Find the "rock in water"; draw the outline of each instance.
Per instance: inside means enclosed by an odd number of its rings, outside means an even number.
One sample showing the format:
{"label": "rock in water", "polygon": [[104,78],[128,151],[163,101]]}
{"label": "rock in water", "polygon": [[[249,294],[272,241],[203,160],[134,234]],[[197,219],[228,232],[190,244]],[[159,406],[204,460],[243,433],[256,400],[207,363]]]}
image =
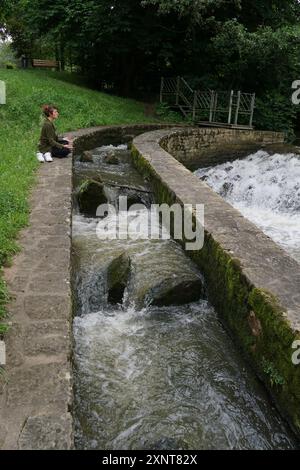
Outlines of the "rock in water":
{"label": "rock in water", "polygon": [[172,241],[165,243],[153,243],[153,249],[147,251],[143,257],[131,257],[131,273],[128,285],[128,294],[127,301],[134,303],[137,308],[142,308],[149,305],[163,306],[172,305],[178,305],[195,301],[203,296],[202,278],[200,273],[191,260],[187,259],[182,249]]}
{"label": "rock in water", "polygon": [[80,161],[83,162],[93,162],[93,155],[91,151],[84,151],[81,156]]}
{"label": "rock in water", "polygon": [[103,187],[102,183],[96,180],[88,180],[88,179],[84,181],[79,189],[78,196],[78,202],[81,213],[87,216],[96,217],[96,212],[99,205],[107,203],[107,199],[104,194]]}
{"label": "rock in water", "polygon": [[73,267],[74,277],[73,282],[75,286],[74,293],[74,309],[84,314],[99,311],[107,302],[114,303],[122,302],[123,294],[127,281],[130,270],[130,260],[121,247],[110,241],[104,243],[98,239],[96,235],[88,234],[83,234],[73,237]]}
{"label": "rock in water", "polygon": [[115,165],[119,164],[119,159],[118,159],[113,151],[109,151],[105,157],[104,157],[103,161],[108,164]]}
{"label": "rock in water", "polygon": [[184,276],[184,279],[172,278],[166,279],[160,283],[151,288],[145,297],[144,301],[146,305],[164,306],[173,305],[180,305],[198,300],[202,296],[203,292],[202,282],[201,279],[194,276]]}

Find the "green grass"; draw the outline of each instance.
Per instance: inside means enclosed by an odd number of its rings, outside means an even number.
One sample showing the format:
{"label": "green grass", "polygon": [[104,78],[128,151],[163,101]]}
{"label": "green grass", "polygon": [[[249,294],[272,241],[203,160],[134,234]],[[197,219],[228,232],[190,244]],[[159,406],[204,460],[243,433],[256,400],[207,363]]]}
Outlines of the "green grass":
{"label": "green grass", "polygon": [[[2,267],[9,263],[11,258],[18,250],[18,246],[15,240],[19,230],[28,223],[28,205],[27,201],[30,189],[35,181],[36,170],[39,164],[36,159],[35,155],[41,124],[41,105],[48,103],[53,103],[59,107],[60,117],[56,124],[59,133],[91,126],[148,122],[152,120],[145,116],[143,104],[135,101],[104,94],[72,83],[72,75],[65,76],[55,72],[32,70],[10,70],[0,69],[0,80],[6,81],[7,95],[7,105],[0,105],[0,321],[5,315],[5,305],[8,299],[7,290],[1,274]],[[4,327],[0,325],[0,335]],[[78,81],[74,75],[74,81]]]}

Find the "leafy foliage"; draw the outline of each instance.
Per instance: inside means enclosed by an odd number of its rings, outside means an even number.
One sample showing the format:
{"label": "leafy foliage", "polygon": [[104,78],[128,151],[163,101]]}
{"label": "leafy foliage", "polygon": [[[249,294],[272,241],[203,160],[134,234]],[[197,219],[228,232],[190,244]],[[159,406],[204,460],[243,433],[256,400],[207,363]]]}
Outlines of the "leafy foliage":
{"label": "leafy foliage", "polygon": [[295,124],[296,116],[296,108],[291,105],[291,85],[300,72],[300,30],[299,26],[284,26],[274,30],[270,27],[260,28],[253,32],[249,32],[245,27],[236,21],[231,20],[225,23],[212,41],[211,53],[217,60],[211,67],[211,77],[226,89],[240,89],[244,91],[256,91],[257,97],[255,119],[255,125],[260,128],[272,130],[282,130],[291,136]]}
{"label": "leafy foliage", "polygon": [[270,383],[271,387],[276,386],[282,386],[285,384],[285,380],[272,362],[263,357],[262,360],[262,364],[264,373],[268,376]]}
{"label": "leafy foliage", "polygon": [[255,124],[270,129],[270,122],[277,126],[276,115],[268,123],[269,115],[263,109],[263,104],[271,92],[273,106],[270,110],[278,108],[284,114],[281,125],[288,133],[294,124],[294,112],[282,103],[288,101],[292,81],[300,77],[300,35],[299,31],[300,3],[296,0],[224,0],[113,0],[11,0],[1,0],[6,2],[5,15],[6,27],[12,36],[15,50],[20,54],[25,53],[32,57],[55,58],[70,68],[78,70],[90,79],[95,87],[101,87],[104,83],[112,84],[115,92],[122,94],[157,91],[160,77],[182,75],[189,79],[193,88],[237,89],[257,93],[259,111]]}
{"label": "leafy foliage", "polygon": [[183,122],[184,120],[183,116],[177,112],[172,110],[166,103],[161,103],[156,106],[156,115],[161,119],[167,122]]}
{"label": "leafy foliage", "polygon": [[258,128],[269,130],[281,131],[285,132],[288,140],[293,140],[294,136],[294,131],[297,115],[296,108],[292,106],[289,98],[277,90],[270,90],[256,100],[256,104],[255,123]]}
{"label": "leafy foliage", "polygon": [[0,43],[0,67],[5,67],[8,65],[16,66],[16,60],[14,52],[12,49],[11,45],[7,43]]}

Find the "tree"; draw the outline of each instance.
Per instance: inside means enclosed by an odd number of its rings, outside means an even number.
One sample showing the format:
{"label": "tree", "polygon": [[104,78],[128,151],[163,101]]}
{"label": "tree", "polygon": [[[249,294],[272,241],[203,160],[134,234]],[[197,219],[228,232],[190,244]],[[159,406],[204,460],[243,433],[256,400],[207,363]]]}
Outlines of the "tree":
{"label": "tree", "polygon": [[[273,102],[283,103],[282,97],[288,97],[291,81],[300,77],[299,59],[300,55],[299,29],[300,3],[295,0],[203,0],[87,0],[10,0],[9,14],[5,13],[6,28],[12,36],[15,49],[20,53],[29,48],[32,55],[36,51],[41,55],[53,56],[62,61],[72,62],[98,86],[102,81],[113,82],[117,93],[128,94],[140,89],[158,90],[160,76],[184,75],[194,87],[224,89],[238,88],[244,91],[255,91],[263,102],[268,93],[272,92]],[[283,106],[286,117],[288,106]]]}

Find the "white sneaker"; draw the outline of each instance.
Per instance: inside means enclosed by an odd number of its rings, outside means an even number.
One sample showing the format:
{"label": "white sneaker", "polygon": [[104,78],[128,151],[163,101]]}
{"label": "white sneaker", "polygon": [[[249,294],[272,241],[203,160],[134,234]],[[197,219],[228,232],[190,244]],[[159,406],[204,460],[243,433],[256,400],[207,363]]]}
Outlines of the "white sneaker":
{"label": "white sneaker", "polygon": [[37,152],[36,155],[37,158],[39,162],[44,163],[45,161],[44,156],[41,152]]}
{"label": "white sneaker", "polygon": [[44,158],[46,162],[52,162],[53,160],[51,156],[51,154],[52,153],[48,152],[44,154]]}

